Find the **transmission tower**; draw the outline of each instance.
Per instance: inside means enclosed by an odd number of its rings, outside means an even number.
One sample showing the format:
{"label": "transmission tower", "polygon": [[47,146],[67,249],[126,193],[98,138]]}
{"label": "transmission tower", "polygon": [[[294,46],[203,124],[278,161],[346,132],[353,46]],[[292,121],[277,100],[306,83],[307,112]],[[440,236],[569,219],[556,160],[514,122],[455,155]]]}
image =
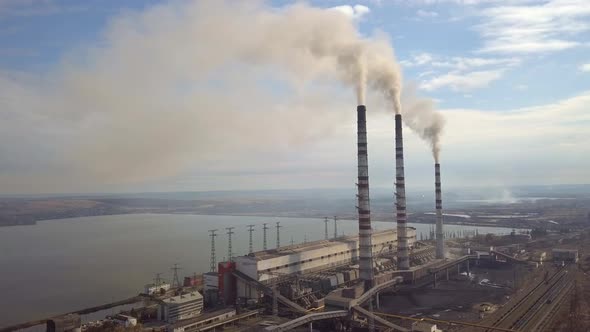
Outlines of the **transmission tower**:
{"label": "transmission tower", "polygon": [[304,234],[304,243],[307,243],[307,236],[308,235]]}
{"label": "transmission tower", "polygon": [[213,230],[209,230],[209,235],[211,239],[211,248],[210,267],[210,272],[215,272],[216,270],[216,262],[215,243],[215,237],[217,236],[216,232],[219,230],[215,229]]}
{"label": "transmission tower", "polygon": [[277,235],[276,240],[276,247],[277,249],[280,248],[280,228],[283,226],[280,226],[280,222],[276,222],[276,231]]}
{"label": "transmission tower", "polygon": [[294,245],[294,239],[292,235],[290,239],[290,244],[293,245]]}
{"label": "transmission tower", "polygon": [[181,268],[175,263],[171,270],[173,270],[173,278],[171,288],[177,288],[181,287],[181,286],[178,274],[178,270],[181,270]]}
{"label": "transmission tower", "polygon": [[155,281],[155,285],[157,286],[161,285],[162,281],[161,277],[162,273],[156,273],[156,276],[154,280]]}
{"label": "transmission tower", "polygon": [[233,229],[236,227],[227,227],[226,230],[227,230],[228,240],[228,260],[229,262],[233,261],[232,250],[232,235],[234,234]]}
{"label": "transmission tower", "polygon": [[325,239],[327,240],[329,239],[328,230],[328,226],[329,218],[327,217],[326,216],[324,220],[325,226]]}
{"label": "transmission tower", "polygon": [[337,228],[337,216],[335,216],[333,217],[334,223],[334,238],[337,238],[338,237]]}
{"label": "transmission tower", "polygon": [[252,253],[253,251],[253,233],[255,225],[247,225],[249,234],[249,253]]}
{"label": "transmission tower", "polygon": [[267,231],[269,228],[267,227],[267,223],[264,223],[263,226],[263,250],[267,250]]}

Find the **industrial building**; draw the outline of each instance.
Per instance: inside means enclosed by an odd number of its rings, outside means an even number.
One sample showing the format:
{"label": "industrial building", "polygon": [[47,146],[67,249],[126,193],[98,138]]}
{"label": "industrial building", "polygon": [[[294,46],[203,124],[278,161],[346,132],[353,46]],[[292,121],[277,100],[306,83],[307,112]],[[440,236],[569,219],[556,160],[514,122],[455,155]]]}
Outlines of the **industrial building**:
{"label": "industrial building", "polygon": [[168,291],[171,287],[170,283],[160,282],[158,283],[154,283],[146,284],[144,287],[144,294],[150,295],[159,294],[163,290],[164,292]]}
{"label": "industrial building", "polygon": [[412,324],[412,331],[415,332],[442,332],[442,330],[437,328],[437,326],[438,325],[423,321],[417,321]]}
{"label": "industrial building", "polygon": [[77,314],[68,314],[63,316],[57,317],[47,320],[46,325],[46,332],[76,332],[81,330],[81,317]]}
{"label": "industrial building", "polygon": [[136,326],[137,324],[137,318],[128,315],[118,314],[113,317],[113,321],[119,325],[120,325],[126,328]]}
{"label": "industrial building", "polygon": [[561,261],[571,263],[577,263],[579,258],[579,255],[578,250],[564,249],[552,249],[552,255],[553,261]]}
{"label": "industrial building", "polygon": [[180,320],[192,318],[197,316],[202,312],[203,306],[203,298],[201,294],[197,292],[190,293],[168,298],[161,300],[158,313],[159,319],[170,323],[174,323]]}
{"label": "industrial building", "polygon": [[215,323],[228,320],[236,315],[236,310],[232,308],[224,309],[202,314],[197,317],[192,318],[179,321],[169,326],[168,330],[172,332],[199,331],[203,327]]}
{"label": "industrial building", "polygon": [[[261,283],[267,283],[271,280],[282,275],[307,274],[328,270],[334,268],[355,264],[359,258],[359,239],[357,235],[328,240],[322,240],[257,252],[235,258],[235,269],[246,276]],[[372,251],[375,257],[395,253],[397,242],[396,230],[385,230],[373,233],[372,240]],[[237,297],[256,300],[262,295],[252,288],[247,283],[240,279],[236,279],[237,285]],[[416,238],[416,232],[414,228],[407,228],[409,246],[413,248]]]}

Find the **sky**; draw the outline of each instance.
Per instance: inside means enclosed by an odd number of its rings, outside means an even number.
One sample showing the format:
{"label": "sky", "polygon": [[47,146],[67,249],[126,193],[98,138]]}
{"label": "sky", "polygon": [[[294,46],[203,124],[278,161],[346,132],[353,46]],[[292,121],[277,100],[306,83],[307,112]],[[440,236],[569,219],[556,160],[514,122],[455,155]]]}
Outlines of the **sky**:
{"label": "sky", "polygon": [[[446,121],[440,141],[444,187],[590,183],[590,8],[586,0],[433,0],[311,1],[304,4],[291,1],[243,2],[204,1],[30,0],[0,0],[0,194],[339,188],[354,188],[356,176],[356,100],[354,88],[334,70],[335,63],[288,52],[287,41],[299,42],[308,32],[321,34],[311,22],[322,21],[324,12],[333,13],[328,23],[336,41],[361,38],[383,47],[390,61],[399,65],[403,74],[402,96],[407,90],[431,102]],[[366,99],[371,187],[394,187],[393,111],[381,94],[369,87]],[[406,180],[409,190],[433,186],[433,161],[428,144],[405,127]],[[270,29],[280,16],[302,31]]]}

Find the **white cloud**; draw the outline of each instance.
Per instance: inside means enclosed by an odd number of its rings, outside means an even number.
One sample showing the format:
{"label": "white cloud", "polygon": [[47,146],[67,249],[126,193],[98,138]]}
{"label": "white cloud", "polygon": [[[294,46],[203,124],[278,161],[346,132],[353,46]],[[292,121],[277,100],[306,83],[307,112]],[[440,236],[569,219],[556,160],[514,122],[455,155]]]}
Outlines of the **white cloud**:
{"label": "white cloud", "polygon": [[[467,91],[487,86],[491,82],[500,78],[506,69],[519,65],[522,61],[516,57],[504,58],[460,57],[442,57],[433,55],[429,53],[422,53],[415,55],[411,60],[401,61],[402,65],[406,67],[422,67],[427,69],[423,72],[418,74],[418,78],[429,77],[431,78],[422,81],[421,89],[431,91],[446,87],[454,91]],[[448,71],[445,73],[441,73],[442,70]]]}
{"label": "white cloud", "polygon": [[500,69],[498,70],[476,71],[464,73],[453,72],[438,76],[426,81],[422,82],[421,89],[428,91],[436,90],[442,88],[448,88],[454,91],[467,91],[488,86],[491,82],[500,78],[504,71]]}
{"label": "white cloud", "polygon": [[502,66],[503,68],[516,66],[522,62],[519,58],[492,58],[470,57],[452,57],[450,58],[436,61],[432,61],[431,64],[434,67],[451,68],[451,69],[460,71],[467,70],[474,68],[486,67],[491,66]]}
{"label": "white cloud", "polygon": [[404,0],[397,0],[397,2],[401,4],[418,5],[428,5],[447,4],[451,4],[469,6],[474,6],[490,4],[498,3],[509,4],[518,4],[539,2],[543,0],[414,0],[410,1]]}
{"label": "white cloud", "polygon": [[427,53],[419,53],[421,54],[414,55],[411,60],[406,60],[400,61],[401,64],[407,67],[420,66],[426,65],[430,63],[434,60],[434,58],[431,54]]}
{"label": "white cloud", "polygon": [[515,86],[515,89],[519,91],[523,91],[528,90],[528,85],[524,84],[520,84]]}
{"label": "white cloud", "polygon": [[440,15],[436,12],[434,11],[430,11],[419,9],[416,13],[417,16],[423,18],[434,18],[439,16]]}
{"label": "white cloud", "polygon": [[590,115],[587,111],[587,106],[590,102],[590,90],[576,96],[549,104],[510,110],[485,111],[470,109],[455,109],[441,110],[447,120],[447,126],[443,140],[443,160],[460,165],[464,163],[471,170],[478,169],[472,174],[462,174],[454,170],[456,181],[469,181],[465,176],[479,183],[487,178],[492,182],[515,181],[516,184],[547,183],[585,183],[590,175],[590,145],[583,143],[590,141],[590,134],[585,123],[590,122]]}
{"label": "white cloud", "polygon": [[471,69],[494,66],[511,67],[521,64],[521,59],[516,57],[502,58],[496,58],[488,57],[484,58],[480,57],[444,57],[438,56],[428,53],[419,53],[421,54],[414,55],[411,60],[400,61],[405,67],[425,66],[429,66],[433,68],[446,68],[455,71],[463,71]]}
{"label": "white cloud", "polygon": [[496,53],[514,53],[519,54],[553,52],[572,48],[582,45],[577,36],[590,30],[590,24],[584,19],[590,16],[590,7],[587,0],[553,0],[548,2],[525,5],[505,5],[486,8],[481,12],[484,22],[475,27],[484,39],[484,45],[479,52]]}
{"label": "white cloud", "polygon": [[590,63],[585,63],[587,64],[583,64],[579,66],[579,70],[585,72],[590,72]]}
{"label": "white cloud", "polygon": [[332,7],[329,9],[334,10],[340,12],[347,16],[348,16],[353,19],[357,20],[370,13],[370,8],[366,6],[358,4],[353,6],[349,5],[344,5]]}

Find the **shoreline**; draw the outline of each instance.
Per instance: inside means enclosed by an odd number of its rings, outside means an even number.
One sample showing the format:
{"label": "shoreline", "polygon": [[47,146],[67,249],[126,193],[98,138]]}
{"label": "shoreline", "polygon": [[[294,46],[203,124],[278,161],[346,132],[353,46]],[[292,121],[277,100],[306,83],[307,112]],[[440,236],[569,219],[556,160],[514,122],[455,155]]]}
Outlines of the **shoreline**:
{"label": "shoreline", "polygon": [[[184,215],[207,216],[245,217],[276,218],[309,219],[314,219],[323,220],[324,216],[297,216],[250,214],[231,214],[225,213],[221,214],[210,214],[179,212],[139,212],[116,213],[110,214],[102,214],[78,216],[74,216],[63,218],[51,218],[34,220],[34,223],[20,224],[0,224],[1,227],[35,226],[41,221],[46,222],[83,218],[115,216],[132,215]],[[510,224],[493,224],[481,222],[444,221],[444,225],[466,226],[477,227],[500,228],[529,229],[532,227],[522,226],[518,226]],[[428,222],[420,220],[408,222],[411,224],[427,224],[434,225],[434,222]],[[355,221],[354,217],[347,216],[337,219],[340,221]],[[391,220],[372,220],[372,222],[395,223],[393,219]]]}

